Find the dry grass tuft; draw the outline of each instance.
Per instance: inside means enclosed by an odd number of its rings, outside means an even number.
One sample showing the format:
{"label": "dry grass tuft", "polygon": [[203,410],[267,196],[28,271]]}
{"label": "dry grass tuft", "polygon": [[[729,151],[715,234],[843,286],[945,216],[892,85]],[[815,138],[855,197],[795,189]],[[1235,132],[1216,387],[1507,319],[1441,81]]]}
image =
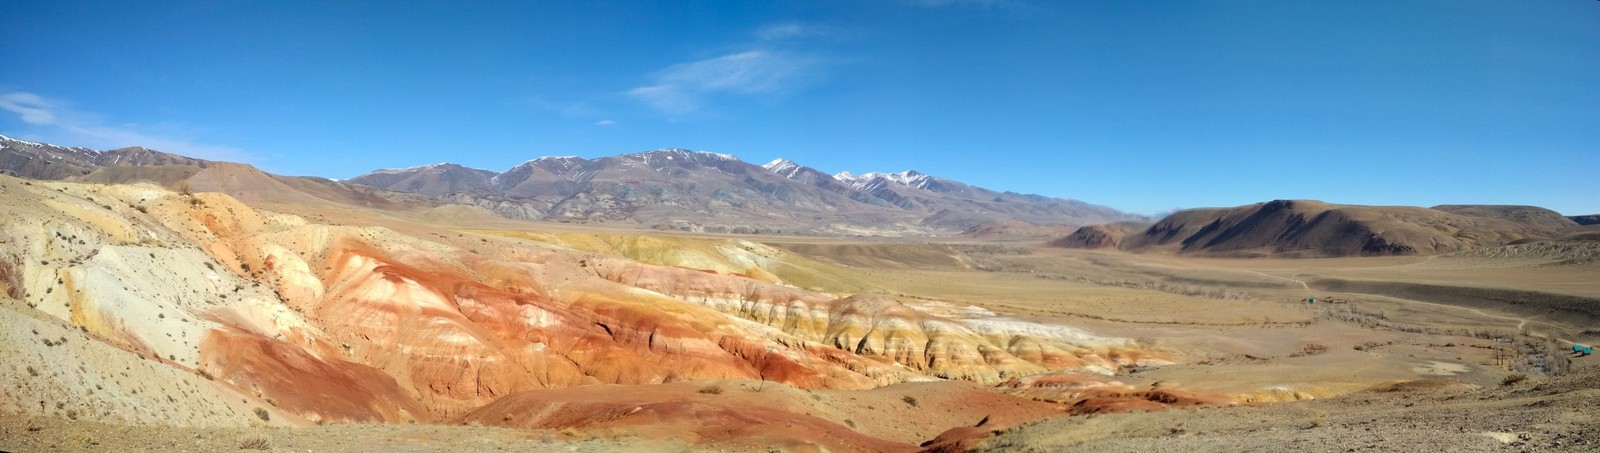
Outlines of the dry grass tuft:
{"label": "dry grass tuft", "polygon": [[270,439],[263,435],[257,434],[243,438],[240,442],[239,449],[244,450],[269,450],[271,447]]}

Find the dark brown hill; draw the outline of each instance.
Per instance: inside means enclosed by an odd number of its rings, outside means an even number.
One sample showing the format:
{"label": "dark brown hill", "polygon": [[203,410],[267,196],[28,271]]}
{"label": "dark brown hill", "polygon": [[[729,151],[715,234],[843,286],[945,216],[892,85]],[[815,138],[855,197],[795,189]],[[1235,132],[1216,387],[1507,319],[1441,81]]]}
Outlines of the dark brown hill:
{"label": "dark brown hill", "polygon": [[1143,222],[1119,222],[1117,223],[1092,225],[1081,227],[1069,235],[1052,241],[1048,244],[1055,247],[1088,249],[1117,248],[1129,235],[1141,233],[1152,224]]}
{"label": "dark brown hill", "polygon": [[1580,225],[1572,219],[1568,218],[1553,210],[1532,206],[1508,205],[1439,205],[1432,208],[1438,210],[1460,215],[1503,219],[1533,226],[1556,229],[1573,227]]}
{"label": "dark brown hill", "polygon": [[1593,214],[1589,215],[1569,216],[1568,219],[1573,221],[1578,224],[1583,225],[1600,225],[1600,214]]}
{"label": "dark brown hill", "polygon": [[1520,216],[1538,208],[1472,207],[1451,207],[1470,216],[1444,210],[1416,207],[1335,205],[1318,201],[1275,201],[1231,208],[1196,209],[1177,212],[1122,242],[1121,248],[1136,251],[1160,251],[1227,256],[1280,256],[1303,257],[1400,255],[1428,255],[1499,246],[1523,239],[1551,237],[1558,234],[1558,229],[1542,225],[1549,220],[1540,215]]}

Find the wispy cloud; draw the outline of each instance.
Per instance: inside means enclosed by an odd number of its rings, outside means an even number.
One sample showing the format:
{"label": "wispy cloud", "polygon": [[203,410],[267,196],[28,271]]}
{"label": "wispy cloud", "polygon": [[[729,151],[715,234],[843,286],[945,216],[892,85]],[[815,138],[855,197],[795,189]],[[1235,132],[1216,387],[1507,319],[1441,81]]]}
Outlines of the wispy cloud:
{"label": "wispy cloud", "polygon": [[999,7],[1013,7],[1025,4],[1019,0],[901,0],[906,3],[917,6],[930,7],[942,7],[965,6],[988,8]]}
{"label": "wispy cloud", "polygon": [[596,122],[594,126],[612,126],[617,124],[617,122],[613,120],[609,119],[605,119]]}
{"label": "wispy cloud", "polygon": [[54,130],[59,134],[50,134],[53,140],[65,145],[105,149],[129,146],[138,146],[205,159],[245,162],[251,161],[251,155],[238,148],[200,144],[187,140],[152,134],[144,131],[136,124],[110,125],[105,123],[100,115],[73,110],[66,102],[46,98],[31,92],[11,91],[0,93],[0,109],[13,113],[24,123],[41,128]]}
{"label": "wispy cloud", "polygon": [[764,41],[775,41],[795,39],[826,37],[837,35],[839,32],[835,27],[792,21],[771,24],[758,28],[755,33],[756,37]]}
{"label": "wispy cloud", "polygon": [[817,57],[804,54],[766,49],[744,51],[696,61],[676,64],[656,72],[652,78],[654,83],[628,90],[626,94],[664,113],[675,115],[689,113],[699,109],[707,96],[721,94],[749,95],[780,94],[793,89],[807,79],[809,72],[819,66],[822,61]]}

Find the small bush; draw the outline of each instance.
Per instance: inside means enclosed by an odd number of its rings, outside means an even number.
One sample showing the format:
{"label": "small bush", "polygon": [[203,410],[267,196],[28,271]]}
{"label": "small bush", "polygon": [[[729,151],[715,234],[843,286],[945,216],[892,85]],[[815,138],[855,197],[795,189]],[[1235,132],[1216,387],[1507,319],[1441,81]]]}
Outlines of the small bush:
{"label": "small bush", "polygon": [[846,419],[845,421],[844,419],[844,423],[853,429],[857,427],[854,421],[850,419]]}
{"label": "small bush", "polygon": [[915,407],[919,405],[919,403],[917,399],[911,396],[904,396],[902,399],[905,403],[911,406]]}
{"label": "small bush", "polygon": [[260,407],[255,407],[253,411],[257,417],[264,421],[270,421],[270,416],[269,412],[265,409]]}
{"label": "small bush", "polygon": [[1503,379],[1501,384],[1504,386],[1510,386],[1523,381],[1529,377],[1527,375],[1520,373],[1514,373],[1509,375],[1508,375]]}
{"label": "small bush", "polygon": [[265,435],[253,435],[240,440],[239,449],[246,450],[268,450],[271,448],[270,441]]}
{"label": "small bush", "polygon": [[720,385],[712,384],[700,388],[697,392],[703,394],[719,394],[723,393],[724,389]]}

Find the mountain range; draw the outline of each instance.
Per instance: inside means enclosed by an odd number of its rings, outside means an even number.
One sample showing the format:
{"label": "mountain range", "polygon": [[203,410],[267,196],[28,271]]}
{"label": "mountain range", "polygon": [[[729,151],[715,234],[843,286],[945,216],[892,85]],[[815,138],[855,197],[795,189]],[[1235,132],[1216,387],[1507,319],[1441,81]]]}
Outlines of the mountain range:
{"label": "mountain range", "polygon": [[829,175],[781,158],[761,167],[727,154],[668,149],[592,159],[564,156],[535,158],[500,173],[447,163],[393,170],[379,170],[344,181],[323,178],[274,175],[245,164],[204,160],[137,147],[101,151],[33,142],[0,136],[0,172],[28,178],[106,183],[150,182],[172,188],[182,185],[193,190],[223,192],[248,201],[327,201],[389,208],[430,207],[452,204],[476,206],[509,218],[574,222],[611,222],[661,229],[709,232],[895,236],[953,234],[990,224],[1023,222],[1038,225],[1080,225],[1145,218],[1082,201],[991,190],[916,172]]}
{"label": "mountain range", "polygon": [[539,219],[633,221],[657,228],[702,231],[850,234],[939,233],[959,232],[990,222],[1021,221],[1039,224],[1082,224],[1144,219],[1140,216],[1075,200],[997,191],[916,172],[830,175],[782,158],[758,167],[727,154],[671,149],[591,159],[575,157],[543,157],[525,162],[500,173],[448,163],[394,170],[379,170],[346,181],[381,189],[439,197],[454,203],[476,205],[512,218]]}
{"label": "mountain range", "polygon": [[1116,248],[1130,251],[1231,256],[1280,256],[1297,257],[1442,254],[1544,240],[1591,240],[1600,236],[1595,215],[1566,217],[1547,209],[1529,206],[1459,205],[1424,207],[1340,205],[1311,200],[1279,200],[1229,208],[1190,209],[1153,219],[1082,201],[992,190],[914,171],[828,174],[783,158],[758,166],[728,154],[669,149],[590,159],[569,156],[539,157],[498,173],[451,163],[373,172],[346,180],[274,175],[245,164],[204,160],[134,146],[103,151],[46,144],[0,136],[0,173],[35,179],[120,184],[144,181],[175,189],[223,193],[252,202],[329,203],[401,210],[430,209],[451,205],[473,206],[508,218],[587,223],[598,222],[653,229],[705,232],[850,236],[962,235],[970,238],[1055,239],[1051,245],[1073,248]]}

